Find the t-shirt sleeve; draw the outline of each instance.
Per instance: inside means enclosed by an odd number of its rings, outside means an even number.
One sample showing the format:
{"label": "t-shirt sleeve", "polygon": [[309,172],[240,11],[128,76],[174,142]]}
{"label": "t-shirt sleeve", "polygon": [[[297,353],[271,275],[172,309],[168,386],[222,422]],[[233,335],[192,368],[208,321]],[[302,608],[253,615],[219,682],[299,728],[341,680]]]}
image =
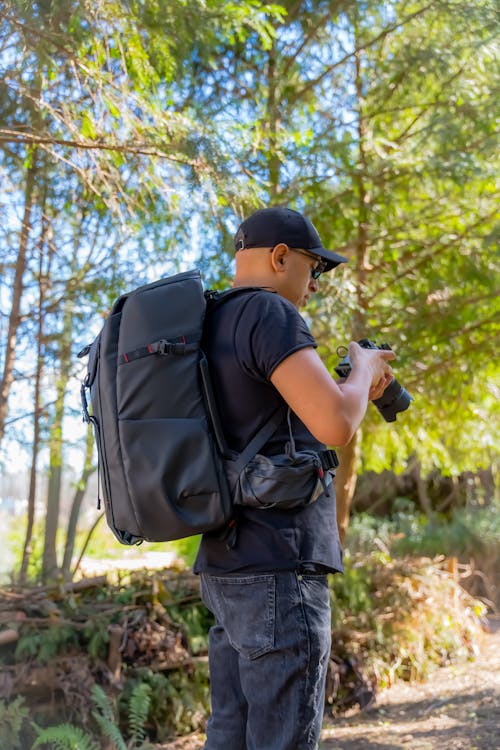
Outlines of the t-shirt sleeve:
{"label": "t-shirt sleeve", "polygon": [[252,296],[243,307],[235,331],[235,348],[241,367],[252,377],[268,381],[275,369],[282,361],[295,352],[306,347],[317,347],[316,342],[306,323],[292,303],[275,293],[265,291]]}

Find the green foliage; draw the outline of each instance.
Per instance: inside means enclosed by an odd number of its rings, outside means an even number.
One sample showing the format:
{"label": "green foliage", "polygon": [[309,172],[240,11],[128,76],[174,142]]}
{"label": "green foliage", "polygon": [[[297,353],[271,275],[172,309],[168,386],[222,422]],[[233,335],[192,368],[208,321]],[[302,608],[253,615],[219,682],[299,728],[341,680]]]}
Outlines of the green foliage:
{"label": "green foliage", "polygon": [[195,663],[192,670],[182,670],[175,673],[170,680],[167,692],[168,700],[174,720],[174,726],[178,727],[182,733],[187,733],[204,728],[210,705],[209,694],[209,685],[208,664],[205,660]]}
{"label": "green foliage", "polygon": [[[42,567],[43,543],[43,524],[40,522],[35,524],[27,574],[27,581],[34,582],[40,578]],[[7,526],[7,544],[12,553],[15,557],[16,561],[14,570],[19,570],[21,565],[25,535],[25,525],[11,522]]]}
{"label": "green foliage", "polygon": [[23,744],[22,731],[25,724],[30,716],[30,712],[23,698],[19,696],[10,702],[0,700],[0,737],[2,744],[2,750],[23,750]]}
{"label": "green foliage", "polygon": [[109,642],[109,633],[106,622],[100,622],[93,619],[90,619],[84,630],[84,636],[87,641],[87,650],[90,657],[94,660],[105,659]]}
{"label": "green foliage", "polygon": [[370,552],[376,544],[393,555],[438,555],[455,556],[466,559],[473,557],[480,560],[489,549],[492,557],[497,556],[500,549],[500,509],[494,505],[486,508],[460,509],[455,511],[450,518],[437,515],[429,518],[423,514],[412,512],[406,509],[394,512],[389,518],[379,518],[366,513],[354,515],[349,529],[348,546],[352,552]]}
{"label": "green foliage", "polygon": [[187,567],[192,568],[197,554],[201,537],[199,536],[195,536],[173,542],[169,545],[185,563]]}
{"label": "green foliage", "polygon": [[213,623],[213,617],[209,611],[204,607],[195,607],[188,605],[175,605],[169,606],[169,611],[172,618],[181,625],[189,639],[190,646],[193,654],[196,655],[201,652],[206,652],[208,645],[208,631]]}
{"label": "green foliage", "polygon": [[108,738],[113,743],[117,750],[128,750],[120,729],[116,722],[115,712],[110,699],[104,692],[100,686],[94,685],[92,689],[92,694],[96,709],[92,714],[100,729],[102,736]]}
{"label": "green foliage", "polygon": [[[151,746],[146,740],[145,725],[151,705],[151,688],[145,683],[136,683],[127,699],[126,712],[128,728],[127,739],[125,739],[119,726],[111,700],[100,686],[95,684],[92,689],[92,697],[95,708],[91,714],[99,728],[101,737],[111,741],[115,750],[148,750]],[[32,749],[46,745],[55,750],[98,750],[101,746],[90,734],[79,727],[66,723],[60,725],[43,729],[37,728],[38,736]]]}
{"label": "green foliage", "polygon": [[78,635],[74,628],[69,625],[59,625],[56,620],[51,628],[42,631],[38,631],[28,628],[23,632],[17,643],[15,653],[16,659],[20,660],[27,657],[35,659],[41,663],[47,663],[57,655],[67,650],[73,645],[78,643]]}
{"label": "green foliage", "polygon": [[139,683],[133,690],[130,698],[129,707],[129,724],[130,738],[131,742],[136,744],[144,742],[146,733],[144,727],[147,719],[151,704],[151,687],[144,683]]}
{"label": "green foliage", "polygon": [[32,750],[45,746],[49,750],[99,750],[100,746],[85,731],[78,727],[67,723],[39,730],[39,735],[32,746]]}
{"label": "green foliage", "polygon": [[145,750],[151,746],[146,740],[146,731],[145,727],[151,707],[151,687],[145,683],[136,683],[127,696],[125,707],[127,731],[127,738],[126,740],[118,724],[118,718],[110,699],[99,685],[93,685],[92,694],[96,708],[92,714],[100,728],[102,736],[110,739],[118,750]]}
{"label": "green foliage", "polygon": [[160,673],[146,668],[139,668],[126,686],[122,698],[126,703],[131,692],[141,685],[149,687],[151,696],[150,719],[154,726],[154,733],[157,740],[162,741],[176,735],[187,734],[204,728],[209,709],[209,684],[208,665],[205,660],[195,661],[178,670]]}

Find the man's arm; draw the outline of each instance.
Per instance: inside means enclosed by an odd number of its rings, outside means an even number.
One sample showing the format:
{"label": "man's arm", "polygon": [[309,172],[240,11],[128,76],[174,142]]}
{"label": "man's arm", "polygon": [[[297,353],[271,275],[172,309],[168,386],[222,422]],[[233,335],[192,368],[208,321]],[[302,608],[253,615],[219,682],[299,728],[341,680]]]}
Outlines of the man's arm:
{"label": "man's arm", "polygon": [[352,371],[344,382],[338,384],[334,381],[318,355],[312,347],[299,350],[288,357],[278,365],[271,376],[271,381],[293,411],[319,441],[328,445],[339,446],[347,444],[359,426],[365,414],[368,402],[379,397],[393,378],[392,371],[387,362],[395,358],[393,351],[364,349],[354,342],[349,345],[349,354]]}

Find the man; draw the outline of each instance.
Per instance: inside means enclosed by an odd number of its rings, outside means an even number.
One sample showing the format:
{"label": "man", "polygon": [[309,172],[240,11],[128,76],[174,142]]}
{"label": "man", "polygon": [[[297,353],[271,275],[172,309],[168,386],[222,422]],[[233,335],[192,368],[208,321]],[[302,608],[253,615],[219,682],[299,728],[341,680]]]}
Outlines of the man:
{"label": "man", "polygon": [[[201,576],[202,597],[217,621],[210,632],[209,651],[212,711],[207,728],[206,750],[314,750],[318,745],[323,711],[326,669],[330,652],[331,624],[327,573],[342,571],[342,558],[337,529],[334,494],[329,484],[314,503],[292,510],[242,508],[236,517],[236,541],[231,545],[218,534],[205,534],[194,567]],[[259,453],[269,456],[284,453],[291,438],[298,450],[322,451],[326,445],[340,446],[348,442],[363,419],[369,400],[379,398],[394,376],[387,362],[395,356],[389,351],[363,349],[353,342],[349,346],[352,371],[345,382],[337,385],[315,351],[316,343],[298,311],[318,289],[320,274],[331,270],[347,259],[324,248],[312,223],[298,212],[278,207],[258,210],[242,223],[235,237],[236,265],[234,287],[253,287],[228,299],[208,316],[204,345],[229,447],[240,453],[273,413],[282,406],[283,420]]]}

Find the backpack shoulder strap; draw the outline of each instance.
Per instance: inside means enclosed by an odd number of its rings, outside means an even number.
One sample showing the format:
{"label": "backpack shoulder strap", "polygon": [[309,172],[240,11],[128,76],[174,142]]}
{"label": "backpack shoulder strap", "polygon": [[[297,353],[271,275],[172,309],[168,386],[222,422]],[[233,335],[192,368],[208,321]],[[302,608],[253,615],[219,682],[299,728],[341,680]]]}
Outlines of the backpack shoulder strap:
{"label": "backpack shoulder strap", "polygon": [[251,293],[255,293],[264,291],[275,294],[276,292],[270,288],[260,287],[245,286],[243,287],[237,287],[228,289],[224,291],[210,290],[205,291],[205,298],[207,305],[207,311],[209,312],[222,304],[228,300],[241,295]]}
{"label": "backpack shoulder strap", "polygon": [[[284,409],[280,406],[271,414],[269,418],[254,436],[250,442],[234,461],[234,469],[240,472],[265,444],[274,433],[284,418]],[[246,294],[267,291],[271,293],[277,293],[272,290],[261,287],[246,286],[233,288],[220,292],[216,290],[209,290],[204,293],[207,304],[207,311],[211,312],[229,299]],[[222,438],[223,432],[218,415],[218,411],[214,406],[215,400],[212,392],[210,392],[209,403],[211,407],[212,422],[217,428],[219,448],[223,454],[227,457],[229,453]]]}
{"label": "backpack shoulder strap", "polygon": [[263,425],[244,449],[233,462],[233,470],[239,474],[245,467],[249,463],[272,436],[282,421],[284,416],[283,408],[280,405],[271,415],[264,425]]}

